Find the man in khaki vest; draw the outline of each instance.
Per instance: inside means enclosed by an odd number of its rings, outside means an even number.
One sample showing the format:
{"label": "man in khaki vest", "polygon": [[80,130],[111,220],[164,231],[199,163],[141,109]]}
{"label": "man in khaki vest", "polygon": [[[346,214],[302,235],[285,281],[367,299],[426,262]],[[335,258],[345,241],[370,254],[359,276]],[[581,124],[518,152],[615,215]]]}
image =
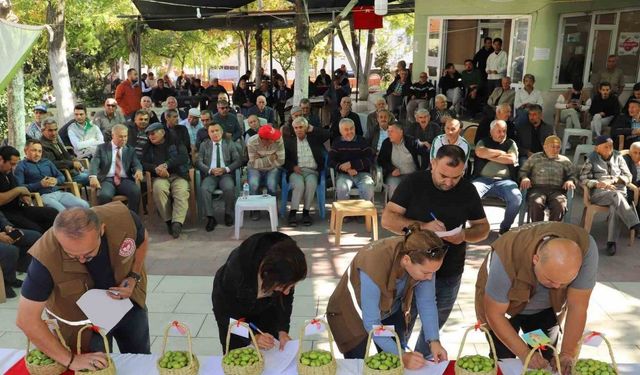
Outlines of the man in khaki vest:
{"label": "man in khaki vest", "polygon": [[[107,366],[101,337],[90,330],[85,330],[82,339],[82,348],[87,354],[75,355],[77,333],[80,327],[68,325],[61,321],[76,322],[88,319],[75,303],[88,289],[105,289],[108,296],[115,299],[129,298],[134,306],[107,335],[110,342],[114,337],[122,353],[150,354],[150,345],[148,316],[146,306],[146,276],[144,265],[148,244],[147,234],[139,217],[120,202],[114,202],[90,209],[74,208],[63,211],[56,218],[53,225],[29,251],[33,258],[23,285],[16,323],[33,344],[54,360],[74,371],[87,369],[93,371]],[[58,319],[63,337],[72,351],[66,350],[41,319],[45,307],[50,317]]]}
{"label": "man in khaki vest", "polygon": [[[517,335],[521,329],[524,333],[540,329],[551,339],[551,344],[555,346],[558,341],[561,325],[566,315],[560,358],[563,375],[570,374],[573,361],[577,355],[578,343],[583,333],[587,317],[587,310],[592,289],[595,285],[598,262],[598,250],[594,240],[583,228],[574,225],[556,222],[538,222],[513,229],[505,234],[492,244],[492,250],[487,256],[480,269],[476,284],[475,306],[478,319],[490,327],[498,359],[519,357],[523,362],[531,348]],[[546,368],[553,353],[548,350],[534,355],[529,366],[535,369]]]}

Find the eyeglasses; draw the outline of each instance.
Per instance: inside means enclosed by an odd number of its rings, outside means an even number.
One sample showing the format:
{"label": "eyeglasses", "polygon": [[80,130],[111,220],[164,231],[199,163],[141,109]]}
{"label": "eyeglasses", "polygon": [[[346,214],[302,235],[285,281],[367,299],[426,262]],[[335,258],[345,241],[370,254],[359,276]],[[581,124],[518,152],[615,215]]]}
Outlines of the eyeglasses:
{"label": "eyeglasses", "polygon": [[101,240],[100,239],[98,246],[94,249],[84,254],[77,256],[72,255],[65,251],[64,251],[67,256],[72,259],[77,261],[84,260],[84,263],[89,262],[95,258],[100,249],[101,244]]}
{"label": "eyeglasses", "polygon": [[118,105],[114,104],[106,104],[107,107],[115,107]]}
{"label": "eyeglasses", "polygon": [[446,244],[442,246],[435,247],[422,251],[431,258],[435,258],[443,256],[447,253],[449,248]]}

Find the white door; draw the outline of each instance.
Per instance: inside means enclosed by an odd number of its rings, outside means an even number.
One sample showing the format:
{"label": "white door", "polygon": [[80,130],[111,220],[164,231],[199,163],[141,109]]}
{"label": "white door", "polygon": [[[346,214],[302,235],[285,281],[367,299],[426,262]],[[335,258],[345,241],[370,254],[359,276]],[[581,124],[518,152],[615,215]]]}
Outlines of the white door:
{"label": "white door", "polygon": [[527,49],[530,32],[530,22],[529,17],[522,17],[518,18],[514,18],[512,22],[512,30],[508,56],[509,60],[508,69],[508,74],[512,79],[512,83],[515,84],[521,83],[523,77],[526,72],[526,59],[528,51]]}

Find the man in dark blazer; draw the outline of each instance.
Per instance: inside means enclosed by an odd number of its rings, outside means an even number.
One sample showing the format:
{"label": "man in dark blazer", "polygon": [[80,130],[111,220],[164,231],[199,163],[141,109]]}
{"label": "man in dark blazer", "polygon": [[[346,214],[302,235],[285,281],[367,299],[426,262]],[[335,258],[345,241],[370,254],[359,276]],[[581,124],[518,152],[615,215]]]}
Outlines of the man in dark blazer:
{"label": "man in dark blazer", "polygon": [[127,199],[128,208],[137,214],[141,195],[140,187],[135,181],[142,181],[143,177],[143,168],[137,156],[134,148],[127,144],[128,134],[128,129],[125,125],[117,124],[112,129],[112,138],[111,142],[102,144],[97,147],[96,153],[92,159],[90,166],[90,186],[99,189],[97,197],[99,205],[111,202],[114,195],[125,195]]}
{"label": "man in dark blazer", "polygon": [[235,198],[235,185],[234,180],[235,170],[242,166],[243,160],[236,147],[229,140],[223,139],[224,130],[221,124],[209,124],[207,129],[209,138],[201,143],[195,165],[200,172],[202,177],[201,189],[203,193],[202,200],[207,218],[206,231],[214,231],[217,222],[214,216],[213,199],[213,193],[219,187],[223,192],[223,198],[225,202],[225,210],[224,221],[226,226],[233,225],[233,214]]}
{"label": "man in dark blazer", "polygon": [[58,131],[58,126],[54,118],[47,118],[42,123],[42,136],[40,140],[42,144],[43,152],[43,157],[52,161],[59,170],[67,169],[70,173],[73,181],[83,186],[87,185],[89,181],[89,175],[84,169],[81,163],[74,156],[69,153],[63,144],[59,142]]}
{"label": "man in dark blazer", "polygon": [[385,183],[388,189],[388,199],[392,197],[395,190],[404,177],[418,170],[426,169],[426,166],[421,166],[419,159],[419,154],[416,139],[409,135],[404,135],[404,131],[402,126],[396,122],[388,126],[388,138],[383,141],[377,158],[377,163],[381,167]]}
{"label": "man in dark blazer", "polygon": [[292,192],[291,207],[288,222],[290,226],[297,226],[296,214],[303,196],[304,200],[302,223],[306,226],[310,226],[312,222],[309,212],[314,197],[320,173],[325,173],[325,169],[323,153],[325,152],[324,144],[329,138],[330,134],[328,130],[310,125],[305,117],[299,117],[293,120],[292,125],[295,136],[285,138],[284,142],[285,154],[285,161],[284,165]]}
{"label": "man in dark blazer", "polygon": [[[630,171],[632,177],[630,182],[637,186],[640,186],[640,141],[636,141],[630,145],[629,153],[623,156],[624,159]],[[628,199],[630,203],[633,203],[634,196],[632,191],[628,189]],[[636,209],[640,215],[640,202]]]}

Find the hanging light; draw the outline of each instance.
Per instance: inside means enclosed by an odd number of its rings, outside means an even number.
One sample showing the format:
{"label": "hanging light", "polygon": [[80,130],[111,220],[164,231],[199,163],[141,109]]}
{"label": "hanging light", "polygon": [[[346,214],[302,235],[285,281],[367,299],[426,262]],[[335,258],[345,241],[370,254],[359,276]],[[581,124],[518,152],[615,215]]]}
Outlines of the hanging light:
{"label": "hanging light", "polygon": [[201,11],[199,7],[198,7],[196,11],[196,15],[198,19],[201,19],[202,17]]}
{"label": "hanging light", "polygon": [[374,7],[374,13],[379,16],[383,16],[387,14],[388,12],[388,0],[375,0]]}

